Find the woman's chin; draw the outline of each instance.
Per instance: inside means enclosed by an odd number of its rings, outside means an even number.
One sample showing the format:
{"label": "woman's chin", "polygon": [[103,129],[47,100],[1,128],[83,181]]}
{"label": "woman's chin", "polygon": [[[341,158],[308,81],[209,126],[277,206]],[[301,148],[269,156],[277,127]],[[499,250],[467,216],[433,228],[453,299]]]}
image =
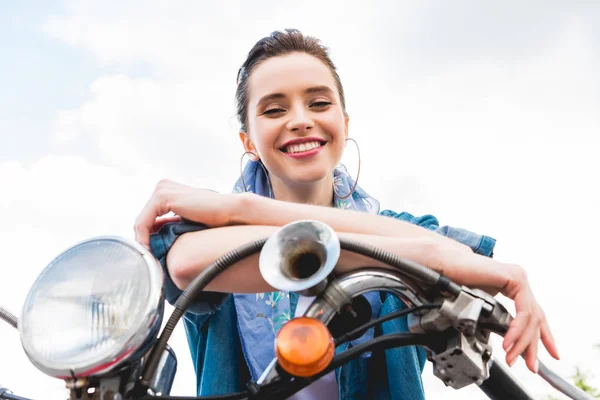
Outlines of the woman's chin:
{"label": "woman's chin", "polygon": [[326,169],[310,170],[298,169],[291,172],[288,176],[289,181],[299,185],[305,185],[318,184],[324,180],[333,171]]}

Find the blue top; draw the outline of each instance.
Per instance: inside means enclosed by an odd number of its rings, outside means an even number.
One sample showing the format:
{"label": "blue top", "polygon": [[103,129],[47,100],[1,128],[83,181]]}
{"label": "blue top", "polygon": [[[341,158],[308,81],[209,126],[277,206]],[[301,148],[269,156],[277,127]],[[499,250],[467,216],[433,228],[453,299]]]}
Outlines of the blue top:
{"label": "blue top", "polygon": [[[246,294],[233,294],[235,309],[236,309],[238,330],[243,354],[252,378],[256,381],[263,373],[275,356],[273,343],[280,328],[294,315],[297,302],[297,295],[285,292],[277,291],[268,293]],[[365,191],[358,185],[353,189],[354,181],[343,165],[339,165],[333,172],[333,183],[336,189],[333,196],[333,207],[375,214],[379,213],[379,202]],[[242,173],[247,185],[245,189],[240,178],[235,184],[233,191],[238,192],[248,191],[266,197],[273,197],[271,187],[266,168],[262,168],[261,162],[249,162]],[[373,292],[363,295],[370,303],[373,315],[377,315],[380,309],[381,301],[379,293]],[[369,329],[363,336],[351,342],[352,347],[373,338],[374,329]],[[351,196],[343,196],[351,192]],[[368,352],[365,357],[371,356]]]}
{"label": "blue top", "polygon": [[[296,293],[279,292],[231,295],[204,293],[186,319],[186,331],[194,359],[203,359],[202,370],[196,365],[199,382],[198,392],[203,393],[213,393],[214,389],[204,392],[208,380],[213,380],[222,391],[225,384],[223,379],[247,379],[248,373],[253,380],[257,380],[275,356],[273,344],[278,330],[295,312],[298,299]],[[358,359],[341,367],[337,372],[338,388],[342,399],[364,397],[371,398],[397,398],[419,399],[424,397],[420,376],[425,358],[424,351],[412,348],[389,350],[385,353],[365,353]],[[332,206],[339,208],[376,214],[380,211],[379,202],[359,187],[341,164],[333,170],[334,197]],[[454,238],[472,247],[474,251],[487,251],[485,246],[493,247],[493,240],[467,231],[445,227],[440,229],[437,220],[431,216],[416,218],[407,213],[397,214],[391,211],[385,211],[380,214],[411,222]],[[259,162],[250,161],[246,165],[234,187],[233,192],[247,191],[266,197],[274,198],[267,169]],[[228,350],[236,349],[227,362],[240,363],[241,375],[215,378],[217,365],[209,362],[209,347],[228,345]],[[374,317],[398,310],[404,306],[394,296],[377,292],[364,294],[369,303]],[[376,335],[407,330],[406,319],[387,323],[377,330],[369,329],[362,337],[340,346],[337,352],[371,339]],[[223,313],[231,313],[226,326],[227,332],[216,331],[215,342],[203,342],[203,330],[208,323],[207,340],[210,336],[211,323]],[[163,250],[167,251],[172,243],[162,238]],[[232,363],[228,367],[226,362],[223,366],[226,375],[230,374]],[[177,292],[170,293],[167,289],[167,297],[178,296]],[[382,368],[388,371],[388,378],[381,374]],[[240,362],[238,345],[243,357]],[[177,235],[170,235],[170,239],[174,241]],[[195,229],[205,229],[200,224]]]}
{"label": "blue top", "polygon": [[[197,377],[197,395],[223,394],[243,390],[250,378],[256,379],[256,373],[261,367],[248,362],[254,351],[250,352],[240,339],[252,337],[252,333],[240,332],[240,326],[247,326],[257,320],[256,315],[242,315],[231,294],[203,292],[197,303],[184,314],[184,324]],[[425,362],[425,350],[413,346],[375,352],[369,357],[360,357],[349,362],[336,370],[340,399],[424,399],[424,393],[420,374]],[[436,218],[430,215],[415,217],[408,213],[385,210],[379,214],[406,221],[429,229],[456,240],[470,247],[474,252],[491,257],[496,240],[489,237],[477,234],[458,228],[440,227]],[[163,267],[166,276],[165,291],[167,300],[173,304],[181,293],[169,277],[166,265],[166,254],[176,239],[183,233],[206,228],[200,224],[175,223],[166,225],[156,234],[150,237],[151,250]],[[394,296],[386,293],[373,293],[369,296],[374,318],[405,308],[404,304]],[[375,336],[409,331],[406,318],[397,318],[382,324],[369,334]],[[250,295],[253,302],[268,301],[277,303],[282,300],[278,296],[289,299],[290,315],[294,315],[298,295],[276,292],[272,294]],[[346,343],[336,348],[336,353],[346,350],[353,343]],[[262,340],[263,344],[272,348],[273,341]]]}

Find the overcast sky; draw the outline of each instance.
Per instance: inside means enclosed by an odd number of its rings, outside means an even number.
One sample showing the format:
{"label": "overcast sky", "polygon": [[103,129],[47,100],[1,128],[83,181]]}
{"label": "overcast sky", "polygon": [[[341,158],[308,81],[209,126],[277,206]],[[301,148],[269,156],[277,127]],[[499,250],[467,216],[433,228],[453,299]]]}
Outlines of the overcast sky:
{"label": "overcast sky", "polygon": [[[497,238],[496,258],[526,267],[537,297],[547,313],[563,359],[556,363],[543,351],[540,357],[563,376],[571,376],[579,365],[600,387],[600,366],[598,305],[594,303],[600,277],[598,255],[600,144],[600,5],[591,1],[529,1],[328,2],[146,1],[1,2],[0,9],[0,207],[4,212],[0,233],[2,255],[0,304],[18,313],[28,290],[39,272],[61,251],[84,238],[106,234],[133,237],[132,223],[160,177],[228,192],[239,175],[239,157],[243,151],[237,136],[234,99],[236,73],[252,44],[273,30],[294,27],[321,39],[330,48],[345,87],[352,136],[360,143],[362,161],[360,185],[388,208],[417,214],[432,213],[444,224],[465,228]],[[0,322],[0,382],[20,395],[41,398],[63,398],[62,383],[43,376],[28,363],[16,332]],[[171,341],[180,361],[173,394],[194,394],[194,375],[181,328]],[[484,398],[476,388],[452,391],[432,377],[430,365],[424,374],[428,398]],[[540,397],[553,392],[550,387],[528,372],[520,360],[512,370]],[[344,160],[355,174],[355,154],[350,146]],[[496,356],[505,356],[496,341]]]}

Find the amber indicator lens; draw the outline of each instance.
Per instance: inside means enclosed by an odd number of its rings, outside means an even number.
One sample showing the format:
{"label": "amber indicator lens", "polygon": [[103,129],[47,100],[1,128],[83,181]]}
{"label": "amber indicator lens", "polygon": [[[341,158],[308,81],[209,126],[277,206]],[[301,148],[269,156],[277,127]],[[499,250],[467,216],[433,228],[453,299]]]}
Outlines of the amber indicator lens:
{"label": "amber indicator lens", "polygon": [[316,319],[307,317],[299,317],[291,320],[284,325],[280,330],[277,336],[275,344],[275,350],[280,366],[286,371],[294,376],[307,377],[317,374],[326,368],[331,361],[334,355],[334,341],[327,327],[320,321]]}

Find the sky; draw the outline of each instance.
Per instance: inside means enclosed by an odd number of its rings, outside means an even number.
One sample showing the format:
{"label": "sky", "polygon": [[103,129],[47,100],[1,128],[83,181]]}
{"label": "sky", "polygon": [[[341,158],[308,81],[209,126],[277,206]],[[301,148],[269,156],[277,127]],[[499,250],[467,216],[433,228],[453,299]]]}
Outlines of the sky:
{"label": "sky", "polygon": [[[2,256],[0,304],[18,314],[28,290],[39,273],[58,253],[86,238],[102,235],[134,236],[131,226],[161,177],[228,193],[239,174],[240,146],[234,99],[236,73],[253,43],[275,30],[292,27],[319,38],[330,50],[344,85],[350,122],[349,134],[359,142],[362,159],[359,184],[387,208],[416,214],[434,214],[443,224],[464,228],[497,238],[495,258],[523,266],[552,327],[563,360],[554,362],[544,351],[539,357],[562,376],[570,377],[578,366],[600,387],[600,363],[598,306],[593,302],[600,276],[597,254],[600,195],[598,191],[600,111],[600,4],[588,1],[483,2],[479,1],[343,1],[216,2],[139,0],[0,3],[0,207],[4,212],[0,232]],[[64,397],[63,383],[44,376],[28,362],[16,331],[0,321],[0,358],[0,383],[25,397],[59,399]],[[173,394],[193,395],[194,375],[181,325],[170,342],[180,361]],[[423,374],[428,398],[485,398],[476,387],[453,391],[432,376],[430,365]],[[538,377],[528,372],[520,359],[512,370],[536,396],[557,395]],[[350,146],[343,159],[352,175],[356,169],[356,154]],[[494,338],[495,356],[504,358],[499,339]]]}

